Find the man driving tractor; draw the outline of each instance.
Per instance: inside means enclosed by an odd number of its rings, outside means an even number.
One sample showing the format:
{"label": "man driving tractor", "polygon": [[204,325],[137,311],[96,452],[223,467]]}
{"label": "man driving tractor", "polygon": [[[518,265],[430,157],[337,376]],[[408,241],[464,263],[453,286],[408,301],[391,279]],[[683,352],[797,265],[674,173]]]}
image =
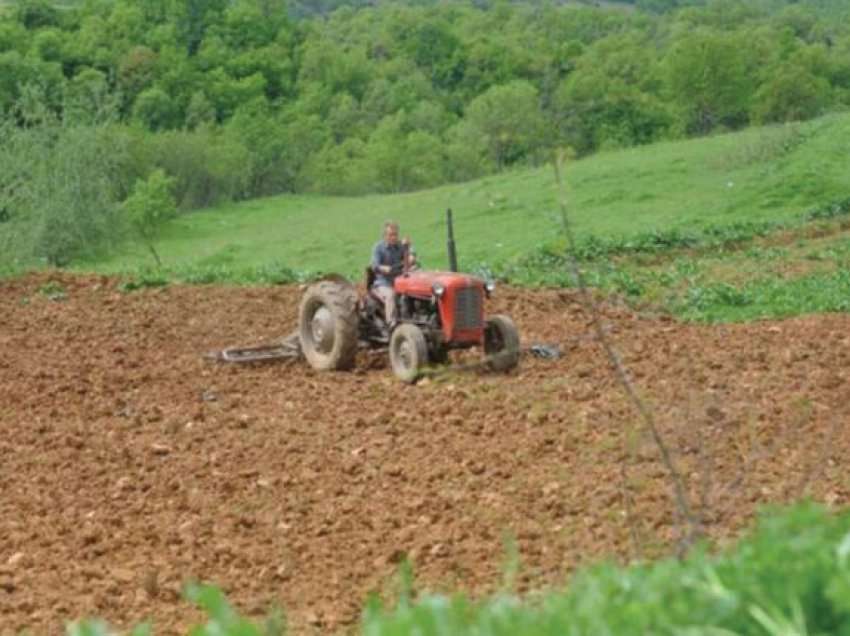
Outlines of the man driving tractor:
{"label": "man driving tractor", "polygon": [[399,224],[394,221],[385,221],[383,228],[383,239],[374,246],[371,263],[371,267],[375,275],[375,279],[372,285],[372,291],[384,302],[386,322],[390,332],[395,326],[397,321],[395,295],[393,284],[396,277],[413,267],[415,263],[415,255],[411,247],[409,237],[399,240]]}

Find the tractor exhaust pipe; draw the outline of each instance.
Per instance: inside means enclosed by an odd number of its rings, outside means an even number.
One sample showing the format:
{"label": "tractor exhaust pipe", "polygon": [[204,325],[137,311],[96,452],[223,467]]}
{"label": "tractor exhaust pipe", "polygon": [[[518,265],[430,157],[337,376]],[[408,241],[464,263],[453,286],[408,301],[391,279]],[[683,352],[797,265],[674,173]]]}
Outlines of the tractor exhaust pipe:
{"label": "tractor exhaust pipe", "polygon": [[447,245],[449,261],[449,271],[454,272],[458,271],[456,251],[453,230],[452,212],[449,208],[447,211],[447,222],[448,238]]}

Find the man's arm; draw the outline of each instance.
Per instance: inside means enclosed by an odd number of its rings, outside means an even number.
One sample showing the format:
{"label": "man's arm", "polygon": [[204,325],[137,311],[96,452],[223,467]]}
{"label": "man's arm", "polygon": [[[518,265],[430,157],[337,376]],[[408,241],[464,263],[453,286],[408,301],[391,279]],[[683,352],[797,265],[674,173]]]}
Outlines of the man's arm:
{"label": "man's arm", "polygon": [[409,237],[405,237],[402,241],[403,251],[403,259],[402,259],[405,269],[410,269],[416,265],[416,255],[414,251]]}
{"label": "man's arm", "polygon": [[378,274],[389,274],[391,271],[391,267],[386,265],[382,265],[381,260],[382,262],[383,250],[382,243],[379,242],[374,246],[372,258],[371,267],[374,272]]}
{"label": "man's arm", "polygon": [[372,270],[376,273],[380,273],[381,257],[381,243],[376,243],[373,249],[371,262],[371,266]]}

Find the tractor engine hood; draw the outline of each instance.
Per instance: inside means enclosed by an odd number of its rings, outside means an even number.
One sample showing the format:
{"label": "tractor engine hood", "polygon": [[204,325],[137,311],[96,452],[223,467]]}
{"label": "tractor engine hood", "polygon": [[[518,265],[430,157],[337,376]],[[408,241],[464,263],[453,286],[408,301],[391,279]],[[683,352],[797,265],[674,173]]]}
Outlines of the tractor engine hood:
{"label": "tractor engine hood", "polygon": [[430,272],[413,272],[399,276],[394,280],[394,290],[399,294],[422,298],[431,298],[433,294],[433,287],[437,283],[443,286],[447,291],[471,287],[484,288],[484,281],[478,277],[452,272]]}

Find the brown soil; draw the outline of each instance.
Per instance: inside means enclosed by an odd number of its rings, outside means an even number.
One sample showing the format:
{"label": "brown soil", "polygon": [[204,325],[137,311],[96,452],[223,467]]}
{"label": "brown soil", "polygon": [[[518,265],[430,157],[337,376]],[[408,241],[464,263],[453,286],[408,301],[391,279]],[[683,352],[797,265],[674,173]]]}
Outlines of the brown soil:
{"label": "brown soil", "polygon": [[[123,294],[112,279],[45,274],[0,283],[0,427],[0,635],[30,627],[34,633],[59,634],[66,620],[94,614],[121,628],[152,618],[157,634],[179,633],[202,618],[180,595],[183,583],[191,579],[216,582],[243,613],[258,618],[273,604],[285,608],[296,633],[339,631],[356,624],[364,599],[372,591],[392,600],[399,561],[407,554],[414,563],[419,589],[460,589],[483,595],[502,584],[506,537],[514,537],[521,561],[519,590],[562,584],[575,566],[604,557],[650,557],[675,549],[680,533],[669,475],[593,337],[587,313],[569,292],[500,290],[492,309],[514,316],[525,342],[558,341],[567,355],[555,362],[525,357],[519,371],[508,376],[458,373],[410,387],[394,381],[382,355],[363,355],[355,373],[317,373],[300,363],[230,366],[205,360],[202,353],[228,346],[268,341],[287,333],[294,323],[300,291],[296,288],[173,287]],[[850,315],[822,315],[780,322],[716,327],[684,325],[605,304],[603,320],[639,391],[651,406],[708,534],[722,544],[749,522],[757,505],[809,496],[833,506],[847,503],[850,489],[843,460],[848,454]],[[66,299],[50,299],[48,282],[65,289]]]}

